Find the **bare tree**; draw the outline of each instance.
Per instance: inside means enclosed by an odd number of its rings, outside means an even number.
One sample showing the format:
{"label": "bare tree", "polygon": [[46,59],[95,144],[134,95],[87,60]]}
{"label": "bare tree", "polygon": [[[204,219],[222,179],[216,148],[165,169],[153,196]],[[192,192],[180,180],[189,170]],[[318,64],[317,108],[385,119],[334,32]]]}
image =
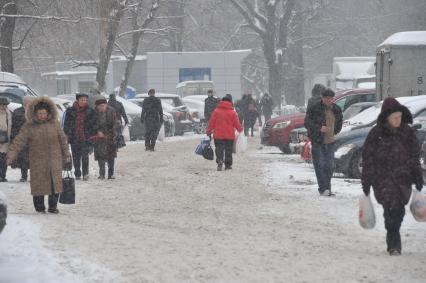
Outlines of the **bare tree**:
{"label": "bare tree", "polygon": [[138,4],[130,10],[132,15],[132,25],[133,29],[131,46],[130,55],[126,56],[128,61],[127,62],[123,79],[120,85],[119,95],[123,98],[127,87],[129,78],[138,52],[140,41],[146,30],[149,25],[154,19],[155,14],[159,7],[159,0],[152,0],[152,5],[141,25],[138,22],[138,18],[140,14],[143,7],[143,0],[141,0]]}
{"label": "bare tree", "polygon": [[[9,17],[2,17],[0,20],[0,43],[1,47],[0,52],[1,66],[1,70],[4,71],[14,73],[13,54],[13,38],[15,27],[15,18]],[[17,5],[15,1],[7,0],[0,0],[1,14],[16,15],[18,11]]]}
{"label": "bare tree", "polygon": [[113,50],[119,27],[120,21],[124,13],[124,9],[126,8],[127,0],[100,0],[98,5],[100,9],[100,15],[103,20],[100,26],[100,43],[99,58],[97,70],[96,81],[98,84],[97,88],[99,92],[105,91],[105,79],[110,58]]}
{"label": "bare tree", "polygon": [[[255,0],[254,3],[249,0],[229,0],[233,4],[246,20],[248,26],[258,34],[262,40],[263,45],[262,47],[265,59],[269,68],[268,72],[269,76],[269,91],[276,101],[281,101],[281,97],[284,93],[285,59],[288,44],[289,24],[292,18],[295,7],[295,0],[262,0],[263,6],[262,12],[259,6],[260,0]],[[291,103],[295,99],[289,92],[286,96],[286,102]]]}

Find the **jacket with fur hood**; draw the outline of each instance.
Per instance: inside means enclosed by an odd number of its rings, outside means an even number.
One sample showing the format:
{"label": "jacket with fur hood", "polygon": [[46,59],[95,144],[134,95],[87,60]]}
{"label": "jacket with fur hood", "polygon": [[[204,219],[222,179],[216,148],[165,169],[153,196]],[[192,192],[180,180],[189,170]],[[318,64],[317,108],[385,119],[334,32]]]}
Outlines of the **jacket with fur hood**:
{"label": "jacket with fur hood", "polygon": [[[46,96],[42,96],[35,99],[29,103],[26,113],[26,122],[17,135],[10,146],[7,156],[10,159],[15,160],[23,147],[28,144],[29,151],[29,155],[31,187],[31,194],[35,196],[47,195],[52,194],[52,190],[56,193],[62,192],[62,172],[64,160],[70,156],[66,137],[58,122],[58,116],[57,109],[53,101]],[[46,103],[49,107],[49,115],[47,121],[40,121],[36,118],[35,107],[40,102]]]}

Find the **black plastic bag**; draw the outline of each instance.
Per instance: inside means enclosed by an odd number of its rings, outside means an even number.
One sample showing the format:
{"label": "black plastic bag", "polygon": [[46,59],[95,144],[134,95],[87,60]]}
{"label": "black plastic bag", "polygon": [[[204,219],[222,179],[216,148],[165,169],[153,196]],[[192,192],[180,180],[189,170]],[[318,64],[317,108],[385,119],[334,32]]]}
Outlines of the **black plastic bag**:
{"label": "black plastic bag", "polygon": [[209,143],[208,145],[207,145],[203,148],[202,155],[205,159],[210,160],[214,160],[214,153],[212,148]]}
{"label": "black plastic bag", "polygon": [[72,176],[71,172],[67,170],[65,176],[63,176],[62,181],[63,188],[62,193],[60,193],[59,199],[59,203],[64,204],[75,204],[75,180]]}

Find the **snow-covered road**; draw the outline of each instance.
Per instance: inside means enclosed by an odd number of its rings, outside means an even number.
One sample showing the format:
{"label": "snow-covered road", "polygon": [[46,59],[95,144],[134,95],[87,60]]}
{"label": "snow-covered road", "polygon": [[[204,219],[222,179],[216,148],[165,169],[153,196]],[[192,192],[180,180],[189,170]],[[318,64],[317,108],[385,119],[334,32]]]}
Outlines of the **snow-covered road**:
{"label": "snow-covered road", "polygon": [[318,197],[313,170],[294,155],[282,155],[275,149],[259,147],[259,138],[249,139],[249,151],[235,156],[233,171],[216,172],[214,163],[192,154],[200,137],[185,137],[159,143],[155,153],[145,152],[142,143],[130,144],[118,154],[116,181],[97,181],[97,166],[91,161],[91,180],[87,182],[77,181],[77,205],[60,205],[60,215],[38,215],[34,213],[28,185],[17,182],[19,175],[15,170],[8,172],[9,183],[1,184],[0,188],[8,197],[10,215],[8,225],[0,236],[0,282],[238,282],[426,282],[426,223],[416,223],[408,210],[402,227],[403,253],[401,257],[389,257],[385,250],[384,231],[381,207],[376,205],[377,227],[369,231],[361,229],[357,221],[357,199],[361,192],[359,180],[333,179],[333,188],[338,196],[332,198]]}

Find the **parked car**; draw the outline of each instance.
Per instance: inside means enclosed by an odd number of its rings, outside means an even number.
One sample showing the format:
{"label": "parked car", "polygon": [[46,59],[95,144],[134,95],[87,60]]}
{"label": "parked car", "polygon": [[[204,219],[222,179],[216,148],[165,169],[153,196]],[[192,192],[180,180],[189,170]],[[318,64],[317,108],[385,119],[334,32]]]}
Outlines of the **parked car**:
{"label": "parked car", "polygon": [[[186,132],[193,132],[193,120],[190,114],[188,107],[184,105],[181,98],[177,94],[172,94],[156,93],[155,96],[160,99],[163,105],[163,109],[172,114],[175,124],[175,133],[178,135],[182,135]],[[143,94],[137,94],[135,98],[128,100],[131,101],[138,101],[137,104],[141,106],[143,99],[147,98],[149,94],[145,93]],[[165,103],[172,107],[164,106]],[[165,107],[169,107],[166,110]]]}
{"label": "parked car", "polygon": [[[138,140],[144,139],[145,133],[145,125],[141,123],[140,117],[141,113],[137,117],[132,119],[129,126],[129,132],[130,140],[134,141],[140,139]],[[172,114],[168,112],[168,108],[173,108],[172,106],[168,107],[165,103],[162,103],[163,109],[163,118],[165,130],[165,137],[175,136],[175,122]],[[139,106],[142,109],[143,98],[134,98],[127,100]]]}
{"label": "parked car", "polygon": [[357,103],[353,104],[346,109],[343,113],[343,121],[347,120],[354,116],[371,107],[377,104],[377,102],[359,102],[361,103]]}
{"label": "parked car", "polygon": [[[295,114],[285,115],[277,117],[265,122],[261,132],[261,144],[268,146],[277,146],[283,153],[291,153],[292,151],[290,147],[290,134],[292,130],[299,128],[304,127],[304,121],[306,113],[297,113]],[[375,101],[375,89],[351,89],[353,90],[348,90],[337,92],[334,98],[334,101],[343,111],[353,104],[360,102],[370,102]]]}
{"label": "parked car", "polygon": [[[358,178],[361,176],[362,168],[362,151],[365,140],[369,132],[376,122],[378,114],[380,113],[381,103],[379,103],[380,106],[374,120],[366,125],[361,125],[355,128],[350,131],[342,132],[335,137],[335,145],[336,149],[335,154],[335,172],[342,173],[347,177],[354,178]],[[422,144],[425,139],[426,133],[426,95],[421,96],[409,97],[401,97],[397,98],[398,101],[409,109],[415,119],[415,126],[422,125],[417,132],[417,137]],[[359,114],[361,116],[369,109]],[[372,116],[369,112],[368,117]]]}
{"label": "parked car", "polygon": [[197,133],[202,134],[200,133],[205,133],[207,126],[207,121],[205,120],[204,113],[204,106],[205,104],[203,100],[199,100],[186,97],[185,96],[182,100],[183,102],[188,108],[193,119],[194,123],[194,131]]}
{"label": "parked car", "polygon": [[4,97],[8,98],[10,102],[13,102],[19,104],[23,104],[23,97],[28,95],[31,96],[38,96],[20,77],[15,74],[6,72],[0,72],[0,97]]}

